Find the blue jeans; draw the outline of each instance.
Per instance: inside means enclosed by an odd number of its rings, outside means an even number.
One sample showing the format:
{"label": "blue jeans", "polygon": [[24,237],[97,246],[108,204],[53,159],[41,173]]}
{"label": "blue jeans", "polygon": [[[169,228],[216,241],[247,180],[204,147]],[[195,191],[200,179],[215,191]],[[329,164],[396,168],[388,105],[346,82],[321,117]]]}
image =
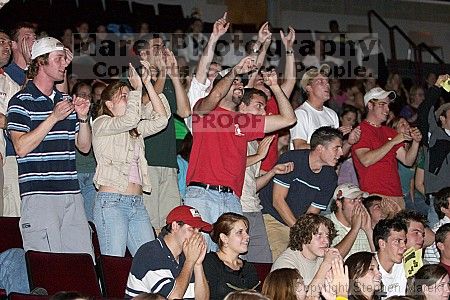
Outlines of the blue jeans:
{"label": "blue jeans", "polygon": [[418,212],[427,217],[429,209],[429,205],[425,202],[425,198],[422,194],[416,193],[414,197],[414,203],[411,198],[410,193],[408,193],[404,195],[405,203],[405,208],[409,210],[413,210]]}
{"label": "blue jeans", "polygon": [[141,245],[155,239],[154,233],[152,227],[148,213],[143,203],[143,199],[142,195],[124,195],[116,193],[98,192],[94,208],[94,221],[98,234],[101,253],[105,255],[120,256],[124,257],[127,246],[133,257]]}
{"label": "blue jeans", "polygon": [[[186,189],[186,193],[184,199],[184,204],[196,208],[199,212],[203,220],[211,224],[213,224],[223,213],[230,212],[238,213],[242,215],[242,207],[238,197],[232,193],[226,193],[194,186],[188,186]],[[208,243],[208,251],[212,251],[216,252],[218,250],[218,246],[211,239],[209,235],[205,234],[205,238]]]}
{"label": "blue jeans", "polygon": [[93,221],[93,213],[95,201],[96,191],[93,181],[94,173],[79,173],[77,174],[81,192],[82,195],[84,200],[84,205],[86,216],[88,221]]}
{"label": "blue jeans", "polygon": [[428,212],[428,223],[430,227],[432,227],[437,223],[439,222],[439,218],[436,212],[434,207],[434,203],[435,197],[432,195],[430,195],[430,204]]}
{"label": "blue jeans", "polygon": [[0,288],[5,289],[7,294],[14,292],[23,293],[27,294],[30,292],[26,265],[25,258],[25,251],[22,249],[16,248],[12,248],[0,253]]}

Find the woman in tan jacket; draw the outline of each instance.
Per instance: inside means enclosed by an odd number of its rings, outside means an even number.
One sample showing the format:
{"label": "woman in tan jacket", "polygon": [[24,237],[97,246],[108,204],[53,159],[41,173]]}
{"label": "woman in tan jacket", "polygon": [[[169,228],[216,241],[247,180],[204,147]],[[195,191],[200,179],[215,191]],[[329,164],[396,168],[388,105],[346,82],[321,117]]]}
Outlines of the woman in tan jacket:
{"label": "woman in tan jacket", "polygon": [[[102,255],[124,256],[127,247],[133,256],[141,245],[155,238],[148,213],[143,203],[143,191],[150,192],[151,188],[144,151],[144,138],[162,130],[167,126],[169,113],[167,100],[162,94],[158,97],[150,81],[149,65],[143,61],[144,71],[142,80],[130,63],[129,81],[133,90],[124,82],[117,81],[109,85],[102,93],[100,103],[98,116],[93,123],[93,149],[98,164],[94,178],[94,183],[98,189],[94,210],[94,222],[96,226]],[[142,97],[142,81],[147,89],[149,97]]]}

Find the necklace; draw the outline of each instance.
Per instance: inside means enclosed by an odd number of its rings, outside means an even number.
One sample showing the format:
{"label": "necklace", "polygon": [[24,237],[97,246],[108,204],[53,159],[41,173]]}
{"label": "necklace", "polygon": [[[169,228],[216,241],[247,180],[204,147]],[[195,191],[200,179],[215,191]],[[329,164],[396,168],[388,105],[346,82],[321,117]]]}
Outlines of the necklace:
{"label": "necklace", "polygon": [[365,121],[371,125],[371,126],[376,127],[381,127],[381,125],[376,124],[366,119]]}

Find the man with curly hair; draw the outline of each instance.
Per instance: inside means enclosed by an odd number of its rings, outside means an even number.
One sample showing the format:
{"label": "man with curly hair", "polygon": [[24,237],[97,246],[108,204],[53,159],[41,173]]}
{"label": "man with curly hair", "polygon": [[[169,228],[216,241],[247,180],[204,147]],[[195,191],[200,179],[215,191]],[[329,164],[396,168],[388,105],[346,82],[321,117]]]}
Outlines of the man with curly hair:
{"label": "man with curly hair", "polygon": [[276,260],[273,265],[271,271],[283,268],[290,268],[297,269],[303,278],[305,285],[309,285],[318,286],[322,284],[326,274],[331,268],[331,264],[334,259],[342,259],[338,250],[334,248],[330,248],[330,244],[336,235],[336,231],[332,222],[328,218],[315,214],[310,213],[300,216],[294,225],[290,229],[290,233],[289,246]]}

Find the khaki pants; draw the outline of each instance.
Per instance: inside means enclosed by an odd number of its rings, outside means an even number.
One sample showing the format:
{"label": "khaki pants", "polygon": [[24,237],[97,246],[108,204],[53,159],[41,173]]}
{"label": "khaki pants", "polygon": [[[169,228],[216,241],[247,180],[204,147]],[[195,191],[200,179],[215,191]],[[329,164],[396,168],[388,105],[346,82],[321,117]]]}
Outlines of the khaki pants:
{"label": "khaki pants", "polygon": [[3,189],[2,187],[3,195],[3,206],[2,204],[3,212],[3,216],[18,217],[21,215],[20,210],[21,201],[19,188],[18,177],[18,167],[16,157],[12,156],[7,156],[6,161],[3,167],[4,180]]}
{"label": "khaki pants", "polygon": [[150,216],[152,226],[157,230],[160,230],[166,224],[165,219],[170,211],[177,206],[181,205],[181,199],[178,187],[177,169],[173,168],[162,167],[148,166],[148,173],[150,178],[152,190],[150,194],[144,193],[144,204]]}
{"label": "khaki pants", "polygon": [[269,214],[263,214],[263,216],[269,242],[270,248],[272,252],[272,258],[274,262],[287,247],[289,243],[289,236],[290,228],[277,220]]}

